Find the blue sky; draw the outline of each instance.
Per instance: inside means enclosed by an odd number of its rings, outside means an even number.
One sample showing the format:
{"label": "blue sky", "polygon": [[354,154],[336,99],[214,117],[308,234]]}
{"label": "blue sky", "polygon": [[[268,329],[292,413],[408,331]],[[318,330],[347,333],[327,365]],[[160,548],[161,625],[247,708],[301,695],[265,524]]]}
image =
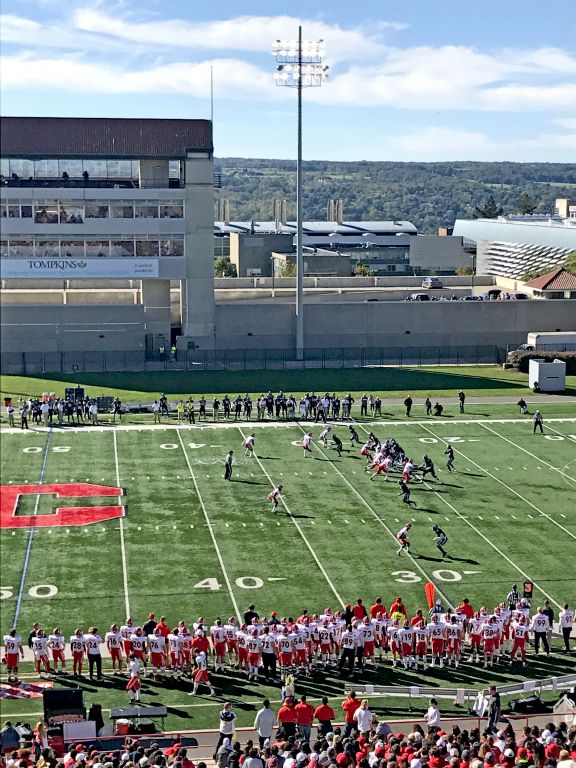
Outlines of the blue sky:
{"label": "blue sky", "polygon": [[376,0],[275,3],[174,0],[3,0],[0,24],[2,109],[4,115],[36,115],[206,118],[210,116],[210,69],[214,77],[214,136],[216,156],[292,158],[295,154],[296,92],[274,85],[275,58],[270,54],[274,40],[295,38],[300,23],[306,39],[324,39],[331,78],[321,87],[304,91],[304,155],[306,159],[447,161],[452,160],[572,161],[576,160],[576,15],[573,0],[557,0],[552,4],[534,0],[411,0]]}

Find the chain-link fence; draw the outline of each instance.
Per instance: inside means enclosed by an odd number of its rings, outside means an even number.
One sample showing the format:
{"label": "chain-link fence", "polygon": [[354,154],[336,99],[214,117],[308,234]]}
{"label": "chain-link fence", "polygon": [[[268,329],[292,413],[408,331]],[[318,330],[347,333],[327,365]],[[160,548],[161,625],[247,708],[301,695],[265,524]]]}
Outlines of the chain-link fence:
{"label": "chain-link fence", "polygon": [[342,347],[306,349],[302,360],[297,358],[293,349],[190,350],[178,354],[175,359],[169,355],[163,360],[147,360],[142,352],[38,352],[6,353],[1,355],[1,365],[3,374],[32,375],[47,373],[67,373],[189,371],[233,371],[275,369],[305,369],[350,368],[381,366],[464,365],[499,364],[506,360],[506,349],[496,345],[443,347],[439,346],[358,348]]}

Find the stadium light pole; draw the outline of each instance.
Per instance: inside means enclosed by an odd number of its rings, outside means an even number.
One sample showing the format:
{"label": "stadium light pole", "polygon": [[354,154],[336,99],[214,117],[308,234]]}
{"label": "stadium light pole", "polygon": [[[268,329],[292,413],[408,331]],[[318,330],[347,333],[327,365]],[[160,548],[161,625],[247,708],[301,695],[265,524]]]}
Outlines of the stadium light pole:
{"label": "stadium light pole", "polygon": [[324,44],[322,40],[302,42],[302,27],[298,26],[298,40],[276,41],[273,51],[277,61],[276,71],[274,76],[277,86],[293,87],[297,89],[297,163],[296,196],[297,221],[296,232],[296,355],[297,359],[304,359],[304,350],[303,252],[302,247],[303,194],[302,185],[302,90],[306,87],[321,86],[322,82],[327,79],[329,66],[323,64]]}

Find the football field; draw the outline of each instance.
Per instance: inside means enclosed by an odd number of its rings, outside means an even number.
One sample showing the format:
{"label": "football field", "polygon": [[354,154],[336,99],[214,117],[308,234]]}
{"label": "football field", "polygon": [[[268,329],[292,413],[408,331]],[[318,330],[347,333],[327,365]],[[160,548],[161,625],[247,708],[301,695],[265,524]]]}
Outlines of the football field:
{"label": "football field", "polygon": [[[97,626],[101,633],[130,614],[138,625],[152,612],[170,622],[239,618],[251,602],[261,615],[297,616],[305,606],[312,613],[338,608],[361,597],[368,606],[379,595],[387,605],[401,595],[411,616],[419,606],[426,609],[424,586],[430,580],[446,606],[456,606],[467,596],[475,608],[485,605],[490,609],[505,598],[513,583],[534,582],[534,606],[548,599],[556,615],[565,601],[576,601],[574,557],[576,550],[576,418],[547,418],[544,435],[533,435],[530,418],[383,419],[355,423],[361,441],[372,429],[381,440],[394,437],[418,464],[426,452],[434,461],[440,480],[413,485],[411,506],[402,503],[397,475],[371,480],[357,446],[351,447],[346,424],[332,425],[346,448],[341,456],[316,441],[322,426],[307,423],[245,422],[151,425],[149,416],[125,424],[2,431],[1,633],[17,625],[24,639],[35,620],[49,630],[60,625],[68,638],[77,627]],[[574,669],[566,658],[532,669],[533,676]],[[395,535],[409,521],[411,551],[398,556]],[[449,535],[444,559],[434,544],[434,523]],[[245,457],[241,441],[250,431],[256,435],[256,457]],[[266,495],[279,483],[284,486],[279,508],[274,514]],[[223,481],[224,457],[232,448],[235,458],[232,482]],[[308,428],[314,434],[313,455],[305,458],[299,443]],[[444,453],[447,442],[455,448],[455,473],[447,472]],[[481,679],[470,669],[463,685]],[[5,715],[20,705],[3,702]],[[414,675],[402,672],[403,681]]]}

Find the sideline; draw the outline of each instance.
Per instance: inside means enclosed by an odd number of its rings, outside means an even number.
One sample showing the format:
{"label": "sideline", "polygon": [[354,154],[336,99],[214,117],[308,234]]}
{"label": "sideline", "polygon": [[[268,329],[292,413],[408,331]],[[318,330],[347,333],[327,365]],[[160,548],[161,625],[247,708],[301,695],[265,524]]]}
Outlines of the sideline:
{"label": "sideline", "polygon": [[[127,563],[126,549],[125,544],[124,515],[119,520],[122,565],[126,618],[131,616],[130,610]],[[113,439],[116,474],[116,486],[121,488],[120,481],[119,464],[116,432],[113,432]],[[118,497],[118,502],[120,505],[122,497]]]}

